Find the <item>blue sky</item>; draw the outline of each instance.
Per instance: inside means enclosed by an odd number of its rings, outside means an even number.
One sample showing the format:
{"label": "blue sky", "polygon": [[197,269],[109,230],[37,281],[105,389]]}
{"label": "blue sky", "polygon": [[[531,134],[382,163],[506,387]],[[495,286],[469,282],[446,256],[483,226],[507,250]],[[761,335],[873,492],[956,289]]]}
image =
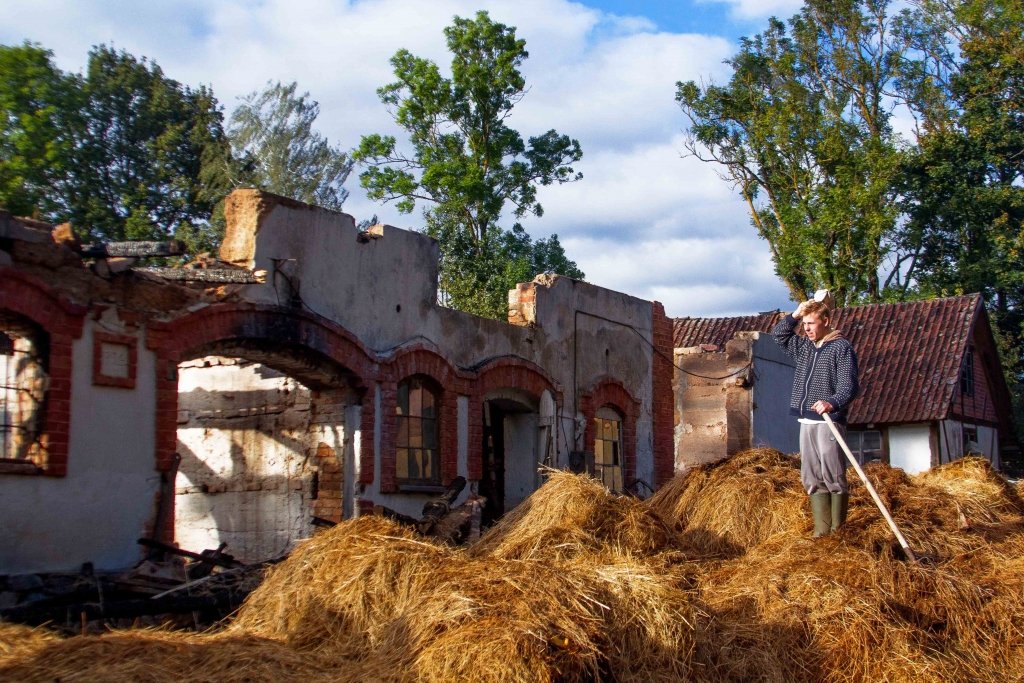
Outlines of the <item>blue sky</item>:
{"label": "blue sky", "polygon": [[677,33],[699,33],[732,36],[743,35],[750,30],[757,31],[757,27],[751,27],[751,21],[742,17],[731,11],[729,3],[712,1],[698,2],[675,0],[667,0],[663,2],[643,2],[624,0],[590,0],[580,3],[608,13],[624,16],[637,16],[646,18],[656,26],[658,30]]}
{"label": "blue sky", "polygon": [[[401,48],[448,65],[442,30],[455,15],[466,16],[485,8],[493,19],[515,27],[531,55],[522,67],[530,91],[514,110],[510,123],[526,137],[552,128],[579,140],[584,151],[581,182],[540,189],[545,216],[523,221],[535,239],[555,233],[590,282],[642,298],[661,301],[670,316],[738,315],[789,306],[787,292],[774,273],[766,244],[756,236],[742,203],[713,167],[684,156],[685,119],[673,98],[679,80],[725,80],[729,72],[722,62],[736,51],[739,37],[762,31],[769,14],[788,18],[800,5],[794,0],[684,0],[656,2],[541,0],[236,0],[115,0],[6,0],[0,4],[0,44],[34,41],[53,51],[56,64],[67,71],[82,71],[92,45],[104,43],[156,61],[168,76],[189,85],[209,84],[228,115],[243,95],[260,89],[269,81],[295,82],[322,106],[317,128],[343,150],[356,146],[362,134],[397,133],[375,90],[392,79],[388,58]],[[405,214],[367,200],[352,175],[345,210],[359,220],[373,216],[399,227],[417,229],[422,223],[419,213]]]}

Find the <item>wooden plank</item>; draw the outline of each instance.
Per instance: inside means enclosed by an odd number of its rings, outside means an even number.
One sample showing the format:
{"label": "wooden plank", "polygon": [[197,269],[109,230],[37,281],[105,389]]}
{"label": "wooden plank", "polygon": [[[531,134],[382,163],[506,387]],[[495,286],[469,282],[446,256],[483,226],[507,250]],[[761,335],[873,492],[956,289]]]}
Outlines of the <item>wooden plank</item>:
{"label": "wooden plank", "polygon": [[141,257],[174,256],[186,253],[184,245],[181,241],[175,240],[167,241],[133,241],[113,242],[83,245],[82,256],[99,258],[112,257]]}
{"label": "wooden plank", "polygon": [[203,282],[233,284],[263,284],[266,280],[266,270],[258,270],[254,271],[227,269],[199,269],[156,267],[133,268],[134,271],[153,275],[167,280],[193,282]]}

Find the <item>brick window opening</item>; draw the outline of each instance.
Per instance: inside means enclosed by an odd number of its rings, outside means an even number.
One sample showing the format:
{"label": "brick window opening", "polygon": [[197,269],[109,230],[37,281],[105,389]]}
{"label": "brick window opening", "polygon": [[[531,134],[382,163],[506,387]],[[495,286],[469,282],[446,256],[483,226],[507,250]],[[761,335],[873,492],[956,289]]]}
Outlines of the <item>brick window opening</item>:
{"label": "brick window opening", "polygon": [[0,461],[34,466],[41,463],[45,455],[42,440],[47,391],[49,387],[47,335],[30,323],[13,317],[0,317]]}
{"label": "brick window opening", "polygon": [[418,485],[435,486],[441,483],[439,440],[439,414],[441,390],[430,378],[415,376],[402,381],[398,386],[396,413],[397,428],[396,447],[396,477],[400,485]]}
{"label": "brick window opening", "polygon": [[622,429],[623,419],[616,411],[608,407],[603,407],[597,411],[595,419],[594,468],[593,475],[604,483],[609,490],[618,493],[623,491],[622,440]]}

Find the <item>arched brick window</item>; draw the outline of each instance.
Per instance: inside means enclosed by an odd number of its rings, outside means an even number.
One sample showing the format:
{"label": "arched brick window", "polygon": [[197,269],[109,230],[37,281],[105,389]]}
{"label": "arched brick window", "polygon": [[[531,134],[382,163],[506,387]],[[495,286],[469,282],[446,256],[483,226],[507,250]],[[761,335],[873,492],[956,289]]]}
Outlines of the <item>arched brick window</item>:
{"label": "arched brick window", "polygon": [[591,473],[602,480],[612,491],[621,492],[634,488],[636,475],[636,428],[640,405],[618,381],[606,379],[597,383],[593,389],[581,396],[581,408],[587,419],[584,441],[588,453],[592,450],[594,457]]}
{"label": "arched brick window", "polygon": [[599,408],[594,419],[594,470],[592,474],[603,482],[612,492],[621,493],[623,489],[623,458],[624,454],[623,445],[624,422],[623,417],[620,413],[610,406],[604,406]]}
{"label": "arched brick window", "polygon": [[41,441],[49,376],[48,369],[49,351],[48,335],[22,316],[0,315],[0,462],[34,464],[42,457],[44,451]]}
{"label": "arched brick window", "polygon": [[401,486],[436,486],[441,484],[440,437],[442,391],[435,381],[424,375],[416,375],[400,381],[397,388],[396,407],[396,456],[395,471],[397,483]]}
{"label": "arched brick window", "polygon": [[0,375],[0,381],[6,387],[0,397],[0,420],[6,425],[0,445],[0,474],[43,474],[53,476],[66,476],[69,445],[72,356],[72,342],[81,336],[86,308],[58,298],[48,286],[34,277],[7,269],[0,269]]}

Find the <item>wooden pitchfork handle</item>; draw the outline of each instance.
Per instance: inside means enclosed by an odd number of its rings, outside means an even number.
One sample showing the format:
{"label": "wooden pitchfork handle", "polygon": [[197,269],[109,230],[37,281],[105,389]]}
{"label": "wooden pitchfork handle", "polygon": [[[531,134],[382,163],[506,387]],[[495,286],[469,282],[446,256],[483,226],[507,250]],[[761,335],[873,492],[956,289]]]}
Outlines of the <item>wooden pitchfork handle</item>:
{"label": "wooden pitchfork handle", "polygon": [[828,413],[822,413],[822,416],[838,442],[879,509],[905,552],[912,562],[918,562],[916,557],[910,548],[906,540],[896,525],[892,517],[856,459]]}

